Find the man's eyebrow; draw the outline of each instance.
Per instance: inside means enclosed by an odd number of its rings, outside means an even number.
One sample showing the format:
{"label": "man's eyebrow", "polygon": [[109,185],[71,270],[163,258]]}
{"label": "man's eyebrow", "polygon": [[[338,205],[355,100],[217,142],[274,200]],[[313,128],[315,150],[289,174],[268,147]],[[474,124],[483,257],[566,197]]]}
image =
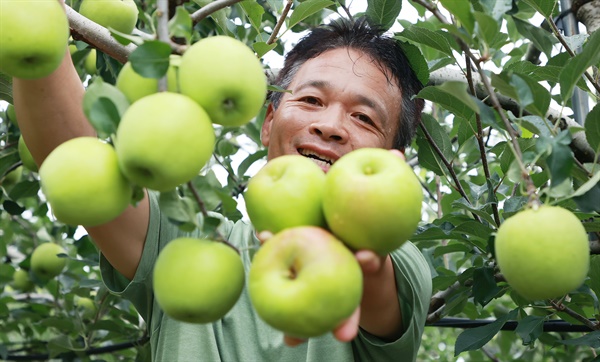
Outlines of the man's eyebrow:
{"label": "man's eyebrow", "polygon": [[331,86],[331,83],[326,81],[318,80],[309,80],[299,85],[296,90],[297,91],[303,90],[303,89],[312,87],[316,88],[321,89],[327,88]]}

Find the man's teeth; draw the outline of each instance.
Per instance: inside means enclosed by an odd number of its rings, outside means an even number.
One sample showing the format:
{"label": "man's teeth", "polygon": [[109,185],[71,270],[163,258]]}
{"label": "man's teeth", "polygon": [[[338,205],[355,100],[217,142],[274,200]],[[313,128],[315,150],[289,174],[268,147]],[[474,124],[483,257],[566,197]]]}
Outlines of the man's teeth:
{"label": "man's teeth", "polygon": [[319,165],[323,164],[324,165],[331,165],[333,162],[330,158],[323,156],[311,151],[305,150],[300,150],[300,154],[306,157],[313,159],[313,161]]}

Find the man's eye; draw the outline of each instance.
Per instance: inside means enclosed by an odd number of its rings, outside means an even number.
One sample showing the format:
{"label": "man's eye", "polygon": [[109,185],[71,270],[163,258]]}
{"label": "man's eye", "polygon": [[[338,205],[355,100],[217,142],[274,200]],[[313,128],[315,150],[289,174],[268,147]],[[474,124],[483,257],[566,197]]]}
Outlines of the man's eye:
{"label": "man's eye", "polygon": [[319,100],[317,98],[313,97],[305,97],[301,99],[307,103],[317,105],[319,104]]}
{"label": "man's eye", "polygon": [[373,122],[369,116],[362,114],[358,114],[357,117],[360,120],[368,124],[373,124]]}

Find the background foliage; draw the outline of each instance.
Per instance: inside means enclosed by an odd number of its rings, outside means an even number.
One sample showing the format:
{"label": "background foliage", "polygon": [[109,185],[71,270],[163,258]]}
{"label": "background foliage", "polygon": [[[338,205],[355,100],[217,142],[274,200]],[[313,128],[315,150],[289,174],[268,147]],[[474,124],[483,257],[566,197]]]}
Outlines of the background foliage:
{"label": "background foliage", "polygon": [[[136,0],[140,13],[135,40],[139,46],[129,55],[138,67],[154,77],[163,76],[168,55],[204,37],[222,33],[243,40],[263,58],[280,53],[305,30],[332,17],[367,15],[371,21],[385,26],[405,46],[418,76],[427,86],[418,96],[427,100],[426,112],[417,137],[406,155],[421,180],[426,197],[422,223],[413,240],[428,259],[433,275],[434,294],[419,359],[464,360],[588,361],[597,359],[600,270],[598,235],[600,231],[600,168],[597,162],[600,149],[600,108],[596,105],[599,89],[597,67],[600,60],[600,33],[593,31],[599,26],[585,16],[587,11],[600,7],[599,1],[579,1],[570,9],[562,9],[557,0],[526,0],[416,1],[368,0],[363,10],[339,0],[281,1],[172,0],[168,2],[170,47],[157,41],[157,1]],[[109,294],[100,282],[97,250],[82,230],[56,222],[50,215],[35,172],[25,170],[17,183],[2,180],[0,199],[0,359],[25,360],[54,358],[66,360],[148,360],[146,327],[130,304]],[[585,285],[560,299],[528,303],[510,289],[496,266],[493,253],[494,233],[503,220],[523,208],[532,197],[573,210],[590,234],[591,268]],[[162,194],[161,207],[181,228],[214,227],[210,219],[195,218],[207,210],[215,210],[234,220],[243,217],[239,196],[253,171],[264,162],[265,152],[258,137],[262,119],[260,114],[251,124],[238,128],[216,128],[218,141],[210,168],[175,193]],[[78,50],[71,55],[88,92],[85,113],[102,135],[111,135],[128,105],[112,85],[122,65],[110,47],[99,49],[94,75],[83,66],[93,44],[71,17],[73,42]],[[56,241],[68,250],[68,269],[48,284],[35,279],[35,289],[26,292],[12,288],[15,270],[28,270],[33,247],[44,241]],[[21,166],[16,148],[20,129],[0,111],[0,176]],[[0,99],[11,103],[10,78],[0,76]],[[565,20],[572,15],[582,30],[581,34],[565,33]],[[93,298],[98,308],[91,313],[76,305],[79,298]],[[207,15],[201,9],[222,4],[221,8]],[[77,11],[80,1],[67,1]]]}

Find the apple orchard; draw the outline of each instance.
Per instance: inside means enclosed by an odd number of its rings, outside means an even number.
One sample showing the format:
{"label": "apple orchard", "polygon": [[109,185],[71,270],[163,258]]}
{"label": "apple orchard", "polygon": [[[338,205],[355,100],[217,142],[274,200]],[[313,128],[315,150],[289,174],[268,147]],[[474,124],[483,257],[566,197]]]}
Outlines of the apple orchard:
{"label": "apple orchard", "polygon": [[[341,222],[363,211],[365,203],[340,203],[340,181],[353,176],[346,165],[324,176],[311,160],[302,172],[305,192],[301,225],[324,225],[350,231],[340,239],[379,232],[378,241],[403,232],[423,252],[433,277],[433,292],[418,360],[503,361],[592,361],[598,357],[600,330],[600,120],[598,67],[600,63],[599,0],[349,1],[130,0],[122,1],[66,0],[66,13],[51,0],[42,1],[16,16],[20,1],[0,0],[0,360],[150,360],[147,326],[130,303],[108,292],[101,282],[98,250],[80,226],[107,222],[142,197],[142,185],[160,193],[159,208],[178,228],[218,235],[216,212],[233,221],[250,216],[257,229],[279,229],[289,234],[274,236],[296,246],[322,232],[317,227],[290,233],[289,224],[269,224],[281,210],[276,202],[263,206],[265,193],[287,192],[263,179],[267,152],[260,140],[266,90],[283,92],[265,81],[279,70],[269,59],[279,59],[306,30],[335,18],[364,16],[387,29],[401,44],[424,88],[417,96],[427,103],[413,144],[405,152],[406,162],[395,155],[390,162],[409,172],[381,184],[368,198],[369,209],[376,209],[391,199],[389,223],[382,226]],[[23,139],[13,104],[12,77],[39,78],[57,66],[68,44],[72,59],[86,92],[81,108],[99,136],[72,143],[68,152],[52,154],[38,169]],[[226,291],[219,285],[188,290],[190,299],[207,302],[194,305],[194,324],[220,319],[245,284],[237,253],[225,243],[179,239],[155,264],[156,299],[174,318],[191,319],[193,313],[158,290],[178,291],[176,262],[209,255],[220,262],[207,271],[197,262],[195,274],[222,272],[233,276]],[[262,296],[257,313],[281,330],[309,336],[333,329],[325,323],[320,331],[268,318],[269,301],[258,273],[273,259],[273,242],[260,247],[249,288]],[[327,247],[314,243],[312,248],[338,254],[347,265],[344,289],[354,296],[332,320],[348,317],[360,299],[360,272],[347,248],[329,243]],[[251,95],[249,103],[233,112],[221,112],[217,91],[198,90],[195,84],[217,74],[220,89]],[[83,181],[63,177],[74,164],[86,175],[90,156],[119,171]],[[12,52],[31,49],[49,56],[43,61],[22,66]],[[139,122],[158,119],[169,114],[178,124],[156,121],[154,134],[140,132]],[[390,245],[371,245],[361,236],[347,243],[388,253]],[[63,196],[81,189],[94,190],[77,203]],[[417,214],[413,222],[398,226],[397,219],[412,212]],[[310,208],[323,202],[324,216]],[[412,199],[401,195],[410,183]],[[44,24],[42,30],[20,24]],[[327,318],[316,314],[314,324]],[[147,159],[154,168],[140,166]],[[46,12],[34,8],[49,5]]]}

